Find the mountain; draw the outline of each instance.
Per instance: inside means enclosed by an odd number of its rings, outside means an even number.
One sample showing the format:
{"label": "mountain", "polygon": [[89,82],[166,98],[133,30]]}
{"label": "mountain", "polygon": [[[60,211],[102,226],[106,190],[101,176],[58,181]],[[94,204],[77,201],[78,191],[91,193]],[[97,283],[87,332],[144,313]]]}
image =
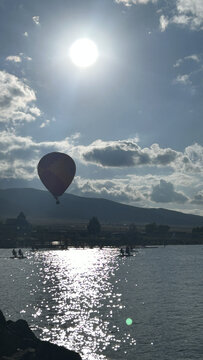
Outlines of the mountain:
{"label": "mountain", "polygon": [[33,220],[48,221],[80,221],[82,222],[87,221],[93,216],[97,216],[100,221],[104,223],[130,223],[143,224],[155,222],[158,224],[165,224],[177,226],[203,226],[203,217],[194,215],[186,214],[180,212],[163,209],[147,208],[143,208],[131,206],[104,199],[80,197],[70,194],[64,194],[59,205],[56,205],[54,199],[49,192],[30,188],[18,188],[14,189],[10,189],[0,190],[0,217],[3,219],[10,217],[16,217],[22,210],[30,222]]}

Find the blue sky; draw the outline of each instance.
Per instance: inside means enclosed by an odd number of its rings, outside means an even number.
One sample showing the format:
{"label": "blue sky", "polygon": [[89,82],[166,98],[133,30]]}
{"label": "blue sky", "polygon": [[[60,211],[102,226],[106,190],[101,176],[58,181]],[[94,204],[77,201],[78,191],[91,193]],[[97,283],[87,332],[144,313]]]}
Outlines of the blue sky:
{"label": "blue sky", "polygon": [[[29,187],[44,188],[37,176],[36,166],[41,156],[52,151],[59,151],[67,153],[73,157],[77,166],[76,178],[67,192],[82,196],[101,197],[137,206],[166,208],[203,215],[202,207],[203,203],[203,145],[202,141],[203,129],[203,0],[116,0],[33,1],[27,0],[22,1],[0,0],[0,171],[0,184],[1,188],[16,187]],[[75,40],[85,37],[94,40],[100,54],[94,65],[87,68],[79,68],[72,63],[68,51]]]}

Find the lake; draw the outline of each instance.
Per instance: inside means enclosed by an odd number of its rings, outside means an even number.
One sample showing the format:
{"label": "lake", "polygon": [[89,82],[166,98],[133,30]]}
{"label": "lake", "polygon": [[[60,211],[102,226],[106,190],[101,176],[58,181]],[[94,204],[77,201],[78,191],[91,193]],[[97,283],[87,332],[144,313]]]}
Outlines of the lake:
{"label": "lake", "polygon": [[[20,318],[26,319],[34,332],[42,339],[47,340],[79,352],[84,360],[120,360],[183,360],[201,359],[203,355],[202,337],[203,329],[203,306],[202,267],[203,246],[169,246],[156,248],[140,249],[130,257],[120,258],[119,249],[105,248],[101,250],[97,249],[44,250],[33,252],[24,248],[26,259],[10,259],[12,249],[0,249],[0,308],[8,319],[16,320]],[[126,319],[131,319],[132,324],[127,326]]]}

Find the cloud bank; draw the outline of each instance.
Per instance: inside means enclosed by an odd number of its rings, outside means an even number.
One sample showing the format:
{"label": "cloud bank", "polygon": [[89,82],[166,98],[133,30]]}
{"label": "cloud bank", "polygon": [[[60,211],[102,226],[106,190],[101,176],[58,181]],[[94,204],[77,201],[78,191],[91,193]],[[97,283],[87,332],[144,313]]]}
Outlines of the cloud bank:
{"label": "cloud bank", "polygon": [[137,139],[130,139],[126,140],[122,140],[105,142],[101,140],[97,140],[87,147],[85,148],[81,148],[81,155],[85,161],[104,167],[130,167],[135,166],[150,165],[163,166],[171,164],[178,156],[177,152],[169,148],[161,149],[158,144],[154,144],[149,148],[141,148],[137,143]]}
{"label": "cloud bank", "polygon": [[199,191],[194,197],[194,198],[191,202],[192,204],[203,205],[203,191]]}
{"label": "cloud bank", "polygon": [[[166,14],[163,13],[160,17],[159,22],[160,20],[160,29],[163,33],[166,29],[170,24],[175,24],[181,26],[188,27],[192,30],[198,31],[203,29],[203,0],[176,0],[174,1],[170,1],[172,10]],[[156,0],[115,0],[115,2],[119,4],[123,4],[126,6],[138,5],[139,4],[145,5],[150,3],[155,4],[157,3],[160,4],[159,12],[165,11],[164,6],[162,7],[163,2]]]}
{"label": "cloud bank", "polygon": [[[187,208],[191,207],[191,211],[196,206],[196,213],[203,202],[203,189],[200,185],[203,179],[203,146],[196,144],[186,147],[182,153],[169,148],[161,148],[158,144],[154,144],[150,147],[142,148],[137,144],[137,139],[130,139],[106,142],[101,140],[98,140],[89,145],[85,146],[77,145],[78,137],[78,133],[71,137],[67,137],[60,141],[45,141],[37,142],[31,137],[26,137],[20,136],[11,131],[5,130],[0,133],[0,179],[19,179],[30,181],[37,178],[37,165],[40,158],[45,154],[54,151],[58,151],[67,153],[75,159],[79,170],[81,165],[88,167],[90,163],[96,169],[99,167],[103,169],[102,178],[93,178],[94,170],[89,170],[89,178],[84,178],[78,173],[71,187],[70,192],[83,196],[101,197],[116,201],[134,205],[147,207],[158,206],[158,204],[165,204],[169,207],[185,211],[184,204],[187,203]],[[128,168],[146,167],[150,169],[143,176],[134,174],[123,176],[116,175],[119,168]],[[151,166],[155,169],[169,167],[173,170],[169,175],[151,173]],[[114,175],[109,176],[108,169],[113,169]],[[192,187],[194,190],[194,196],[191,192]]]}
{"label": "cloud bank", "polygon": [[203,147],[198,144],[194,144],[185,148],[184,152],[177,151],[170,148],[162,148],[157,144],[153,144],[149,147],[141,148],[137,143],[137,139],[126,139],[128,140],[108,141],[97,140],[88,146],[79,146],[75,148],[76,156],[85,163],[90,163],[105,168],[145,167],[169,167],[177,172],[190,172],[201,173],[203,166]]}
{"label": "cloud bank", "polygon": [[71,192],[76,193],[81,196],[100,197],[106,198],[110,200],[117,201],[125,203],[133,202],[142,202],[145,198],[141,192],[136,186],[135,184],[129,182],[129,179],[96,179],[98,180],[90,179],[85,179],[79,176],[76,176],[75,180],[71,187]]}
{"label": "cloud bank", "polygon": [[34,91],[24,82],[16,76],[4,71],[0,71],[0,121],[5,123],[12,122],[14,123],[19,122],[29,122],[34,121],[42,114],[35,104],[36,100],[36,96]]}
{"label": "cloud bank", "polygon": [[160,27],[161,31],[165,31],[169,24],[174,24],[185,27],[189,27],[191,30],[195,31],[199,31],[203,29],[203,1],[201,0],[176,0],[175,7],[170,14],[161,15],[160,18]]}
{"label": "cloud bank", "polygon": [[179,203],[185,203],[188,199],[185,195],[179,192],[177,192],[174,190],[174,186],[173,184],[162,179],[161,181],[160,179],[160,184],[153,186],[153,189],[151,195],[151,200],[158,203],[168,203],[172,202]]}
{"label": "cloud bank", "polygon": [[0,132],[0,178],[11,178],[18,179],[31,180],[37,176],[36,169],[38,163],[41,157],[47,153],[54,151],[64,152],[71,154],[71,151],[73,140],[72,136],[61,141],[46,141],[40,142],[34,141],[32,137],[25,137],[17,135],[13,132],[7,130]]}

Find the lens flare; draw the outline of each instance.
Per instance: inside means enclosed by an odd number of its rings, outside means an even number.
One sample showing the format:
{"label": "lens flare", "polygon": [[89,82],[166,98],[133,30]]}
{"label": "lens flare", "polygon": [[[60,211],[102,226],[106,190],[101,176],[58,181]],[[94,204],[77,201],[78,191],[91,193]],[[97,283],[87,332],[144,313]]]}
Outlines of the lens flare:
{"label": "lens flare", "polygon": [[132,325],[133,322],[131,318],[127,318],[126,320],[126,324],[129,326]]}

